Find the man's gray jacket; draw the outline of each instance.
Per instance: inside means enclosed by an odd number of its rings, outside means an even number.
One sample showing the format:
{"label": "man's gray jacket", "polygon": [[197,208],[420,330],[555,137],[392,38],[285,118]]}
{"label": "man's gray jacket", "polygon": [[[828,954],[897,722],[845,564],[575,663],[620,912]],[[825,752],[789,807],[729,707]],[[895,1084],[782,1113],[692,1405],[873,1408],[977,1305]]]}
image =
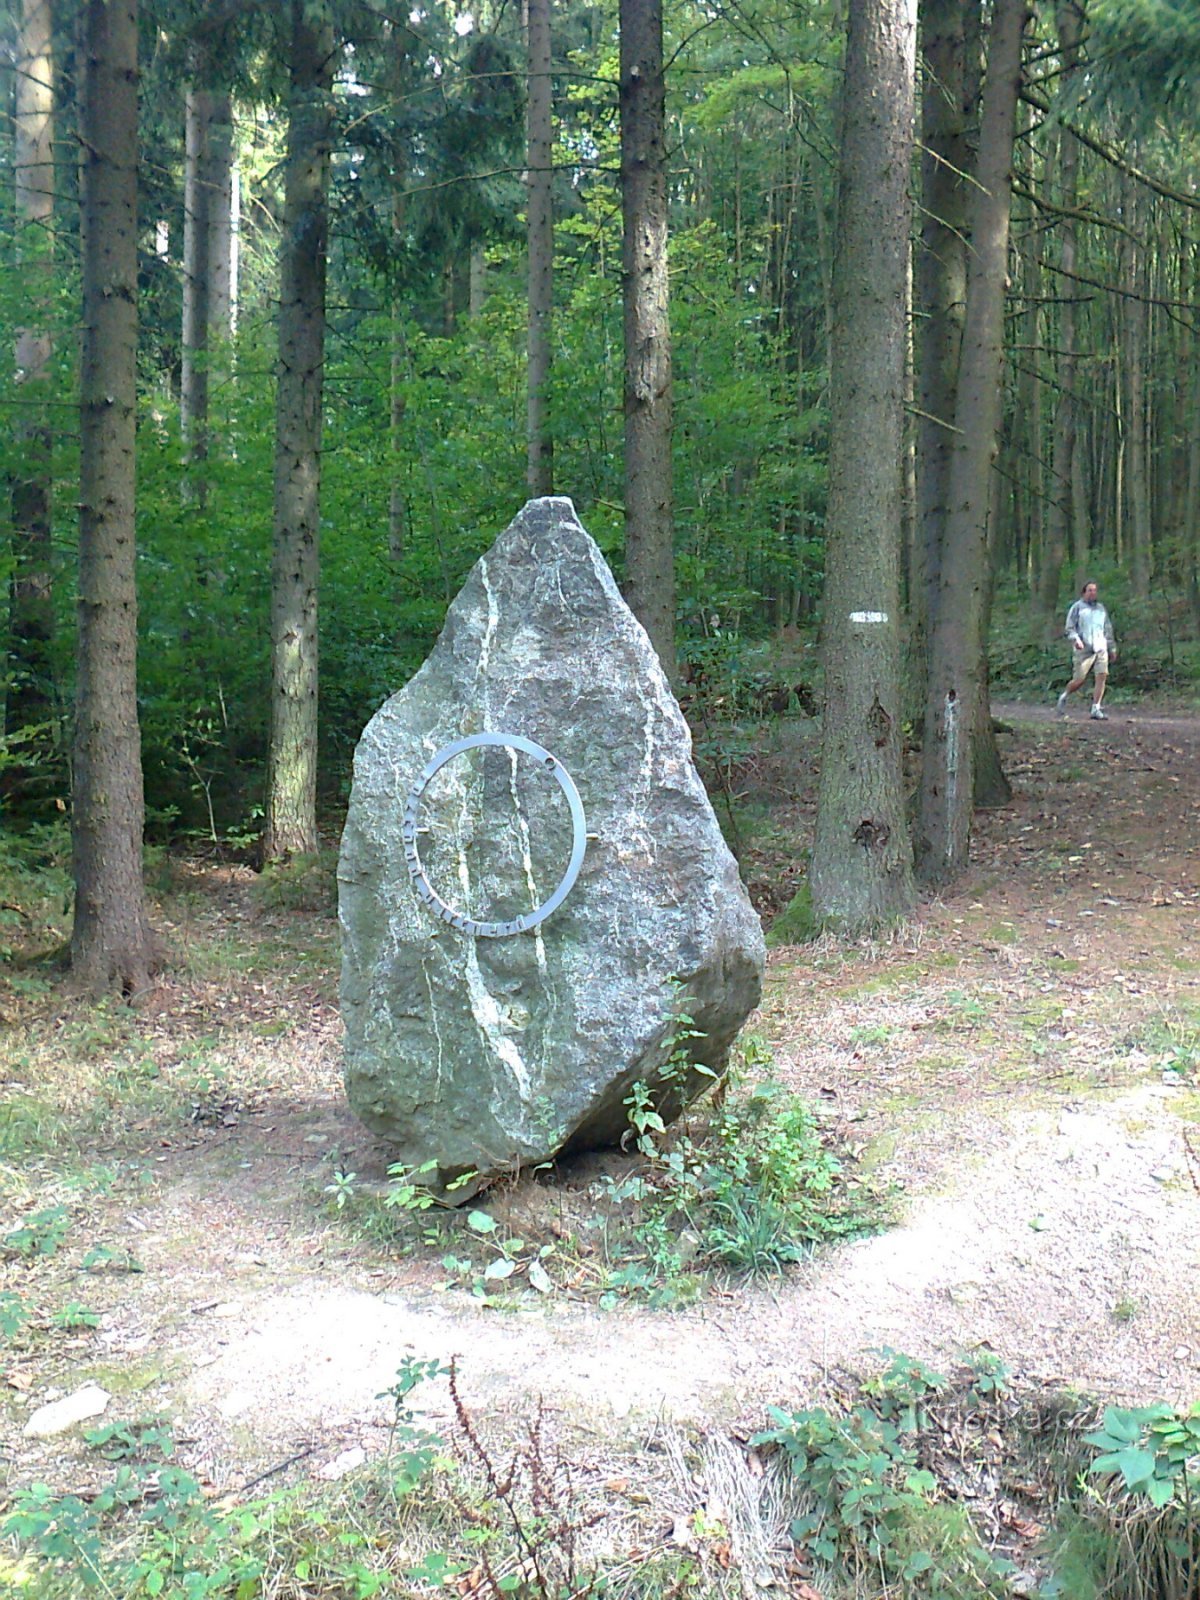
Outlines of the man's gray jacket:
{"label": "man's gray jacket", "polygon": [[1106,608],[1098,601],[1090,603],[1079,597],[1070,608],[1066,617],[1065,634],[1074,643],[1077,638],[1081,642],[1086,652],[1093,653],[1099,650],[1110,652],[1115,650],[1115,640],[1110,620]]}

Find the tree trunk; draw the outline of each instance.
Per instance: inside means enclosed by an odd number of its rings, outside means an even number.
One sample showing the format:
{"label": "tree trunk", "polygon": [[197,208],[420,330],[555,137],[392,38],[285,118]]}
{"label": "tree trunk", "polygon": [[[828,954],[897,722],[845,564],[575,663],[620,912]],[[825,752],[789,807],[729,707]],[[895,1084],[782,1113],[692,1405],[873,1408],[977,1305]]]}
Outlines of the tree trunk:
{"label": "tree trunk", "polygon": [[670,680],[676,678],[673,485],[672,480],[672,378],[667,249],[667,214],[661,0],[622,0],[620,11],[620,105],[623,238],[625,460],[624,470],[626,589],[630,607],[643,624]]}
{"label": "tree trunk", "polygon": [[1011,197],[1011,174],[1026,0],[996,0],[990,30],[979,158],[970,202],[971,240],[966,313],[949,484],[949,512],[939,583],[931,618],[931,657],[924,733],[918,867],[925,882],[942,883],[955,879],[967,863],[974,789],[973,736],[984,690],[983,669],[991,469],[999,444],[1003,366],[1003,319]]}
{"label": "tree trunk", "polygon": [[922,61],[921,142],[922,228],[916,283],[920,318],[915,325],[919,376],[917,440],[917,538],[911,586],[911,621],[908,657],[908,697],[912,707],[923,709],[927,695],[928,627],[932,598],[936,596],[948,502],[949,469],[966,294],[967,258],[966,236],[969,153],[966,138],[964,0],[925,0],[920,9]]}
{"label": "tree trunk", "polygon": [[11,483],[13,566],[10,603],[9,686],[3,730],[13,732],[46,722],[53,715],[52,650],[54,630],[53,585],[51,431],[44,404],[52,350],[48,331],[54,195],[53,126],[53,68],[50,0],[24,0],[16,57],[15,126],[16,252],[31,324],[17,333],[15,356],[21,402],[16,425],[18,440]]}
{"label": "tree trunk", "polygon": [[[1039,597],[1043,632],[1048,640],[1056,640],[1061,634],[1059,594],[1061,571],[1073,539],[1074,460],[1076,435],[1075,362],[1076,323],[1074,297],[1078,293],[1074,280],[1077,266],[1075,218],[1064,214],[1059,223],[1062,304],[1058,307],[1058,376],[1050,498],[1046,522],[1046,544]],[[1070,78],[1077,65],[1083,15],[1074,0],[1060,0],[1056,14],[1062,70]],[[1060,203],[1066,213],[1074,209],[1077,203],[1079,148],[1073,135],[1064,125],[1058,137],[1058,167]]]}
{"label": "tree trunk", "polygon": [[[1190,547],[1187,552],[1189,567],[1189,599],[1194,627],[1200,632],[1200,498],[1200,338],[1194,332],[1189,344],[1190,370],[1188,385],[1189,402],[1183,409],[1186,428],[1186,457],[1185,526]],[[1193,246],[1191,256],[1191,275],[1187,290],[1191,300],[1190,315],[1194,328],[1200,318],[1200,251]]]}
{"label": "tree trunk", "polygon": [[1125,241],[1125,282],[1129,293],[1122,303],[1124,369],[1126,384],[1125,407],[1126,442],[1125,469],[1128,494],[1128,535],[1130,554],[1130,578],[1133,595],[1142,601],[1149,598],[1151,563],[1151,522],[1145,386],[1148,353],[1147,248],[1139,233],[1147,223],[1145,202],[1138,185],[1130,177],[1125,180],[1125,216],[1133,238]]}
{"label": "tree trunk", "polygon": [[487,297],[487,261],[484,241],[480,238],[472,241],[470,248],[469,263],[468,314],[473,321],[481,315],[485,306]]}
{"label": "tree trunk", "polygon": [[899,629],[900,456],[903,436],[909,203],[908,174],[913,142],[915,13],[911,0],[850,0],[844,82],[837,238],[832,287],[829,486],[824,623],[825,700],[817,822],[810,878],[814,914],[823,922],[853,932],[899,917],[913,906],[911,860],[902,789]]}
{"label": "tree trunk", "polygon": [[274,493],[274,555],[272,573],[272,705],[264,857],[269,861],[317,851],[316,798],[318,715],[318,632],[319,518],[327,240],[334,46],[329,7],[291,0],[291,78],[281,273]]}
{"label": "tree trunk", "polygon": [[553,304],[552,109],[550,0],[526,0],[527,69],[528,79],[527,102],[528,381],[527,425],[528,447],[527,483],[531,496],[543,496],[553,494],[553,442],[550,434],[548,396],[550,375]]}
{"label": "tree trunk", "polygon": [[72,831],[76,899],[71,948],[72,978],[87,991],[135,994],[148,986],[157,954],[146,913],[142,865],[144,807],[137,698],[137,608],[135,578],[135,446],[137,315],[137,0],[86,0],[83,12],[83,88],[80,118],[83,311],[81,410],[79,633]]}
{"label": "tree trunk", "polygon": [[[985,647],[980,658],[981,692],[979,696],[973,735],[973,804],[976,809],[995,809],[1009,804],[1012,799],[1012,786],[1003,770],[990,704],[990,665]],[[1005,480],[994,470],[990,475],[990,496],[987,539],[988,552],[985,567],[982,604],[981,637],[986,642],[989,636]]]}
{"label": "tree trunk", "polygon": [[202,511],[207,501],[207,463],[210,447],[209,392],[214,359],[229,340],[231,307],[232,108],[229,96],[207,87],[203,81],[206,69],[202,62],[195,66],[195,81],[187,87],[185,106],[186,157],[185,168],[181,417],[189,470],[185,496]]}

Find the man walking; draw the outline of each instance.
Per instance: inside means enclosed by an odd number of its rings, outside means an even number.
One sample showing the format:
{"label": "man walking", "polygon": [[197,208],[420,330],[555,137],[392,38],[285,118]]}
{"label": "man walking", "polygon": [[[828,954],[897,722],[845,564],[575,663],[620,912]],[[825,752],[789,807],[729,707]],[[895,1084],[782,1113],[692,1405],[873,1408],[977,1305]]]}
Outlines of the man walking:
{"label": "man walking", "polygon": [[1066,618],[1065,632],[1072,645],[1073,656],[1071,681],[1057,699],[1057,710],[1060,715],[1066,715],[1068,697],[1083,686],[1089,672],[1094,669],[1093,701],[1090,713],[1092,720],[1108,720],[1102,707],[1110,661],[1116,660],[1115,640],[1107,610],[1097,599],[1097,583],[1089,580],[1083,587],[1079,598],[1071,605]]}

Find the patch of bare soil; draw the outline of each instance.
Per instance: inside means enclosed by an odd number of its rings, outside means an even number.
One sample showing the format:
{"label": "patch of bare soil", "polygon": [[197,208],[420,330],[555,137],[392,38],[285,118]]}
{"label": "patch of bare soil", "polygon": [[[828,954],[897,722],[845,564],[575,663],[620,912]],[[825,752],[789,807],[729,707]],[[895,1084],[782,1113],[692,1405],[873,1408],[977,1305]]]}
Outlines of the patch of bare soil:
{"label": "patch of bare soil", "polygon": [[[1123,1398],[1191,1401],[1200,1389],[1200,860],[1200,719],[1117,708],[1108,723],[1055,719],[1040,708],[998,707],[1014,803],[980,818],[976,859],[968,879],[887,940],[775,950],[757,1030],[773,1047],[776,1075],[820,1108],[860,1169],[899,1188],[900,1222],[885,1233],[833,1249],[779,1281],[717,1289],[686,1310],[602,1309],[569,1289],[488,1310],[462,1288],[446,1288],[435,1253],[396,1258],[340,1224],[323,1192],[337,1170],[379,1175],[384,1159],[341,1101],[330,929],[311,918],[253,914],[236,880],[191,902],[197,948],[211,950],[215,927],[270,954],[210,977],[178,978],[157,995],[143,1047],[162,1075],[191,1072],[197,1085],[185,1126],[146,1120],[113,1140],[118,1178],[88,1204],[91,1236],[135,1253],[141,1273],[89,1275],[85,1287],[101,1326],[9,1364],[10,1473],[19,1482],[51,1471],[62,1444],[21,1439],[19,1425],[34,1406],[92,1376],[113,1393],[111,1415],[176,1414],[194,1459],[218,1482],[238,1483],[267,1464],[297,1459],[316,1472],[349,1447],[384,1448],[391,1402],[382,1397],[404,1356],[458,1358],[463,1392],[495,1424],[529,1415],[540,1394],[564,1427],[608,1440],[667,1418],[708,1427],[760,1422],[765,1403],[796,1404],[885,1344],[945,1366],[982,1344],[1026,1377]],[[751,873],[767,874],[781,839],[794,855],[811,809],[813,742],[797,719],[737,777],[764,821],[745,849]],[[557,1192],[524,1180],[508,1203],[551,1217]],[[425,1402],[432,1416],[447,1413],[448,1395],[434,1384]],[[587,1171],[564,1178],[586,1202]]]}

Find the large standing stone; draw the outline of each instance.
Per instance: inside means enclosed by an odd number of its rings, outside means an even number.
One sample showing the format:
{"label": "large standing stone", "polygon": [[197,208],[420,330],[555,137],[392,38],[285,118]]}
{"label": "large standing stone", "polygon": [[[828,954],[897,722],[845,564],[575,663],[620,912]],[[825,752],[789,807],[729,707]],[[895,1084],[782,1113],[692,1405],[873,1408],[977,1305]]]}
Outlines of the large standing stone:
{"label": "large standing stone", "polygon": [[[467,578],[426,664],[371,720],[359,744],[339,868],[347,1093],[355,1113],[414,1166],[436,1160],[443,1179],[470,1169],[486,1175],[548,1158],[563,1150],[616,1142],[628,1125],[626,1098],[635,1082],[647,1082],[666,1116],[675,1115],[709,1079],[668,1059],[679,1046],[681,1012],[700,1035],[682,1043],[690,1058],[719,1073],[742,1021],[759,999],[764,955],[762,932],[693,764],[689,731],[645,633],[622,600],[605,561],[565,498],[531,501]],[[473,938],[436,917],[414,891],[405,860],[404,813],[408,794],[431,758],[452,740],[481,731],[523,734],[559,758],[579,789],[591,837],[579,879],[559,910],[533,931],[499,938]],[[557,783],[527,754],[496,747],[457,755],[430,781],[421,801],[420,854],[429,881],[443,899],[477,921],[513,919],[547,899],[565,871],[573,836],[567,804]]]}

